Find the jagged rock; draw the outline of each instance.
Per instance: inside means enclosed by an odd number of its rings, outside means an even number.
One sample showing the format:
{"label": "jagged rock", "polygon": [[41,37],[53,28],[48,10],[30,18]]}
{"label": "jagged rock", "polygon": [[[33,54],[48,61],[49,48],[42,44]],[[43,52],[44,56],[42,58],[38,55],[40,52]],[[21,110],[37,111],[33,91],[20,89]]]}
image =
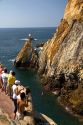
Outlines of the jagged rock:
{"label": "jagged rock", "polygon": [[80,81],[82,81],[83,79],[83,69],[80,69],[79,74],[78,73]]}
{"label": "jagged rock", "polygon": [[[32,49],[31,45],[32,39],[30,39],[27,41],[25,43],[23,47],[19,53],[18,54],[16,58],[15,63],[16,66],[20,66],[20,65],[28,63],[29,60],[30,62],[29,56],[30,58],[31,52],[32,54],[31,59],[32,66],[36,64],[36,60],[39,58],[38,62],[37,63],[39,67],[38,71],[46,77],[46,76],[49,77],[54,75],[55,77],[55,74],[60,74],[61,72],[69,74],[72,72],[76,72],[77,69],[79,73],[79,69],[82,68],[83,64],[83,49],[82,51],[83,45],[83,1],[81,0],[69,0],[66,7],[63,19],[61,20],[60,24],[57,29],[56,32],[52,38],[53,39],[49,39],[42,47],[43,48],[39,53],[35,54],[35,52],[32,53]],[[38,57],[37,55],[38,54]]]}
{"label": "jagged rock", "polygon": [[18,54],[14,62],[14,65],[17,67],[26,67],[24,68],[29,67],[33,68],[38,69],[38,55],[37,48],[33,48],[32,45],[32,40],[35,40],[31,37],[29,37],[29,39],[24,43],[23,47]]}
{"label": "jagged rock", "polygon": [[[40,52],[39,61],[39,69],[38,71],[42,74],[43,78],[47,80],[48,78],[52,76],[58,79],[59,74],[61,77],[61,73],[64,73],[65,77],[65,79],[63,82],[61,87],[64,87],[61,89],[61,93],[62,101],[65,105],[70,105],[70,106],[73,111],[77,111],[77,113],[82,112],[79,114],[82,114],[83,109],[81,104],[83,104],[83,89],[81,85],[83,81],[83,0],[69,0],[65,10],[64,16],[60,23],[60,24],[57,29],[56,32],[51,40],[48,40],[48,42],[44,44],[42,51]],[[49,81],[47,85],[50,85]],[[74,106],[74,110],[73,108]],[[80,108],[78,108],[79,106]],[[59,82],[60,84],[60,81]]]}
{"label": "jagged rock", "polygon": [[31,41],[29,40],[28,42],[27,40],[24,44],[23,48],[21,50],[18,54],[16,59],[15,60],[14,65],[17,67],[19,67],[23,66],[27,64],[28,65],[31,57],[30,57],[32,52]]}
{"label": "jagged rock", "polygon": [[64,19],[66,19],[70,24],[71,20],[73,20],[74,19],[83,21],[83,0],[68,0],[68,3],[66,7],[64,15]]}
{"label": "jagged rock", "polygon": [[28,116],[24,117],[24,121],[29,125],[33,125],[34,122],[34,125],[35,125],[35,124],[34,120],[30,117],[29,116],[27,117]]}
{"label": "jagged rock", "polygon": [[[82,5],[83,7],[83,1],[77,0],[69,0],[65,10],[65,13],[63,18],[60,23],[60,24],[57,29],[55,35],[54,33],[54,37],[46,43],[45,44],[41,53],[40,52],[39,61],[39,72],[40,72],[48,76],[48,77],[55,74],[56,73],[64,72],[67,73],[73,72],[77,69],[81,69],[80,68],[83,64],[83,49],[82,51],[83,45],[83,21],[82,23],[83,17],[83,13],[82,15],[83,10]],[[78,16],[76,15],[80,15],[80,17],[81,21],[78,20]],[[73,9],[73,13],[72,11]]]}
{"label": "jagged rock", "polygon": [[[60,84],[61,93],[65,93],[62,95],[67,95],[65,99],[64,97],[63,100],[66,100],[66,103],[70,103],[73,108],[74,106],[74,110],[77,108],[75,107],[80,107],[77,105],[81,105],[82,102],[83,104],[82,94],[83,96],[83,89],[81,85],[83,81],[83,0],[68,0],[68,1],[63,18],[61,21],[59,26],[57,27],[56,32],[52,38],[53,39],[49,39],[42,47],[38,54],[38,63],[37,61],[38,67],[38,71],[42,77],[42,81],[46,81],[42,84],[45,86],[50,90],[56,88],[56,82]],[[23,56],[19,56],[19,53],[16,59],[17,61],[18,62],[22,63],[25,59],[27,56],[25,50],[23,53],[21,50],[20,54]],[[63,78],[62,74],[64,74],[64,78]],[[34,61],[36,59],[33,59],[33,63]],[[64,88],[64,89],[61,88],[65,87]],[[19,58],[22,57],[21,59]],[[26,46],[25,47],[26,49]],[[27,52],[27,49],[26,50]],[[61,77],[62,76],[62,79]]]}

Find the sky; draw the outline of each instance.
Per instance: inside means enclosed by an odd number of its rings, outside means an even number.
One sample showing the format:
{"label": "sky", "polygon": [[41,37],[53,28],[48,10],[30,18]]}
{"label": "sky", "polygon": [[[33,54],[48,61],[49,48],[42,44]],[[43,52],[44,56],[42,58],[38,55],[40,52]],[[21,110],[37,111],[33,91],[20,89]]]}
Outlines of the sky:
{"label": "sky", "polygon": [[67,0],[0,0],[0,28],[19,28],[24,27],[22,28],[27,27],[56,27],[58,25],[64,14],[64,10],[67,2]]}

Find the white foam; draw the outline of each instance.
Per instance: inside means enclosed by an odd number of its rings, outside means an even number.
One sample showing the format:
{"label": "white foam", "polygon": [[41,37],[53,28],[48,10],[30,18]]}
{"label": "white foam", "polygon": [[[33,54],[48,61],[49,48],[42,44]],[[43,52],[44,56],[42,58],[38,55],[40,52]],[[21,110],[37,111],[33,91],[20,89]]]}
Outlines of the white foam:
{"label": "white foam", "polygon": [[8,61],[13,62],[15,61],[15,59],[11,59]]}
{"label": "white foam", "polygon": [[22,38],[24,39],[19,39],[25,41],[30,40],[26,38]]}

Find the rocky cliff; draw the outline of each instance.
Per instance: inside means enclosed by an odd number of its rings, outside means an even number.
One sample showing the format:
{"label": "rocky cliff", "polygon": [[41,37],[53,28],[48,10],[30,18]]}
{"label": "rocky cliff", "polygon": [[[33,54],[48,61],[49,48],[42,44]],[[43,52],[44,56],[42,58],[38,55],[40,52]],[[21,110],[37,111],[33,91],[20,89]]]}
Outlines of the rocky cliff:
{"label": "rocky cliff", "polygon": [[[41,74],[42,78],[42,84],[49,90],[54,91],[59,88],[60,90],[61,99],[63,99],[66,104],[70,104],[72,109],[76,112],[80,114],[82,114],[83,112],[83,105],[82,107],[83,101],[82,97],[83,93],[83,70],[83,0],[68,0],[63,18],[62,19],[59,26],[57,28],[56,32],[53,37],[46,42],[38,54],[38,58],[37,62],[38,68],[38,72]],[[16,60],[19,60],[15,62],[16,64],[20,61],[22,63],[17,56]],[[25,57],[26,52],[23,56],[22,54],[22,59],[25,58]],[[26,55],[26,60],[27,60],[27,56]],[[80,105],[80,109],[79,107]]]}
{"label": "rocky cliff", "polygon": [[43,80],[44,87],[45,85],[47,89],[54,91],[57,89],[55,88],[59,88],[61,89],[60,94],[61,99],[60,101],[66,105],[70,106],[72,110],[79,114],[83,115],[83,105],[82,107],[83,101],[83,59],[83,0],[68,0],[63,18],[60,23],[60,24],[57,29],[55,34],[54,34],[53,38],[49,40],[44,44],[43,49],[40,53],[39,60],[39,73],[42,74],[43,77],[46,81]]}
{"label": "rocky cliff", "polygon": [[[81,67],[83,59],[83,49],[82,51],[83,43],[83,1],[81,0],[69,0],[65,10],[65,13],[63,18],[60,23],[60,24],[57,29],[56,33],[55,33],[53,38],[46,43],[45,44],[42,51],[40,55],[39,62],[39,71],[45,73],[45,75],[50,76],[56,74],[54,73],[65,72],[72,72],[76,70],[76,69]],[[46,71],[46,72],[43,71],[47,70]]]}

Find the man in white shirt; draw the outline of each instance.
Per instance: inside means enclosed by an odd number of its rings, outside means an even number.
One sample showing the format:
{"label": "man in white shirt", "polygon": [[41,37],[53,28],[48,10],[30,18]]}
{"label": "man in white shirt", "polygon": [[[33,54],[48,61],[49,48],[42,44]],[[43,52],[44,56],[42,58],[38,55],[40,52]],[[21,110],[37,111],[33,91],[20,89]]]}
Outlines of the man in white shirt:
{"label": "man in white shirt", "polygon": [[17,109],[17,98],[18,92],[17,91],[17,87],[20,83],[20,81],[19,80],[15,80],[15,82],[13,86],[12,85],[13,97],[14,106],[15,106],[14,113],[15,115],[14,114],[14,118],[15,120]]}
{"label": "man in white shirt", "polygon": [[4,90],[6,94],[7,83],[8,79],[8,77],[7,68],[4,68],[4,70],[2,74],[1,75],[3,85],[2,86],[2,90]]}

